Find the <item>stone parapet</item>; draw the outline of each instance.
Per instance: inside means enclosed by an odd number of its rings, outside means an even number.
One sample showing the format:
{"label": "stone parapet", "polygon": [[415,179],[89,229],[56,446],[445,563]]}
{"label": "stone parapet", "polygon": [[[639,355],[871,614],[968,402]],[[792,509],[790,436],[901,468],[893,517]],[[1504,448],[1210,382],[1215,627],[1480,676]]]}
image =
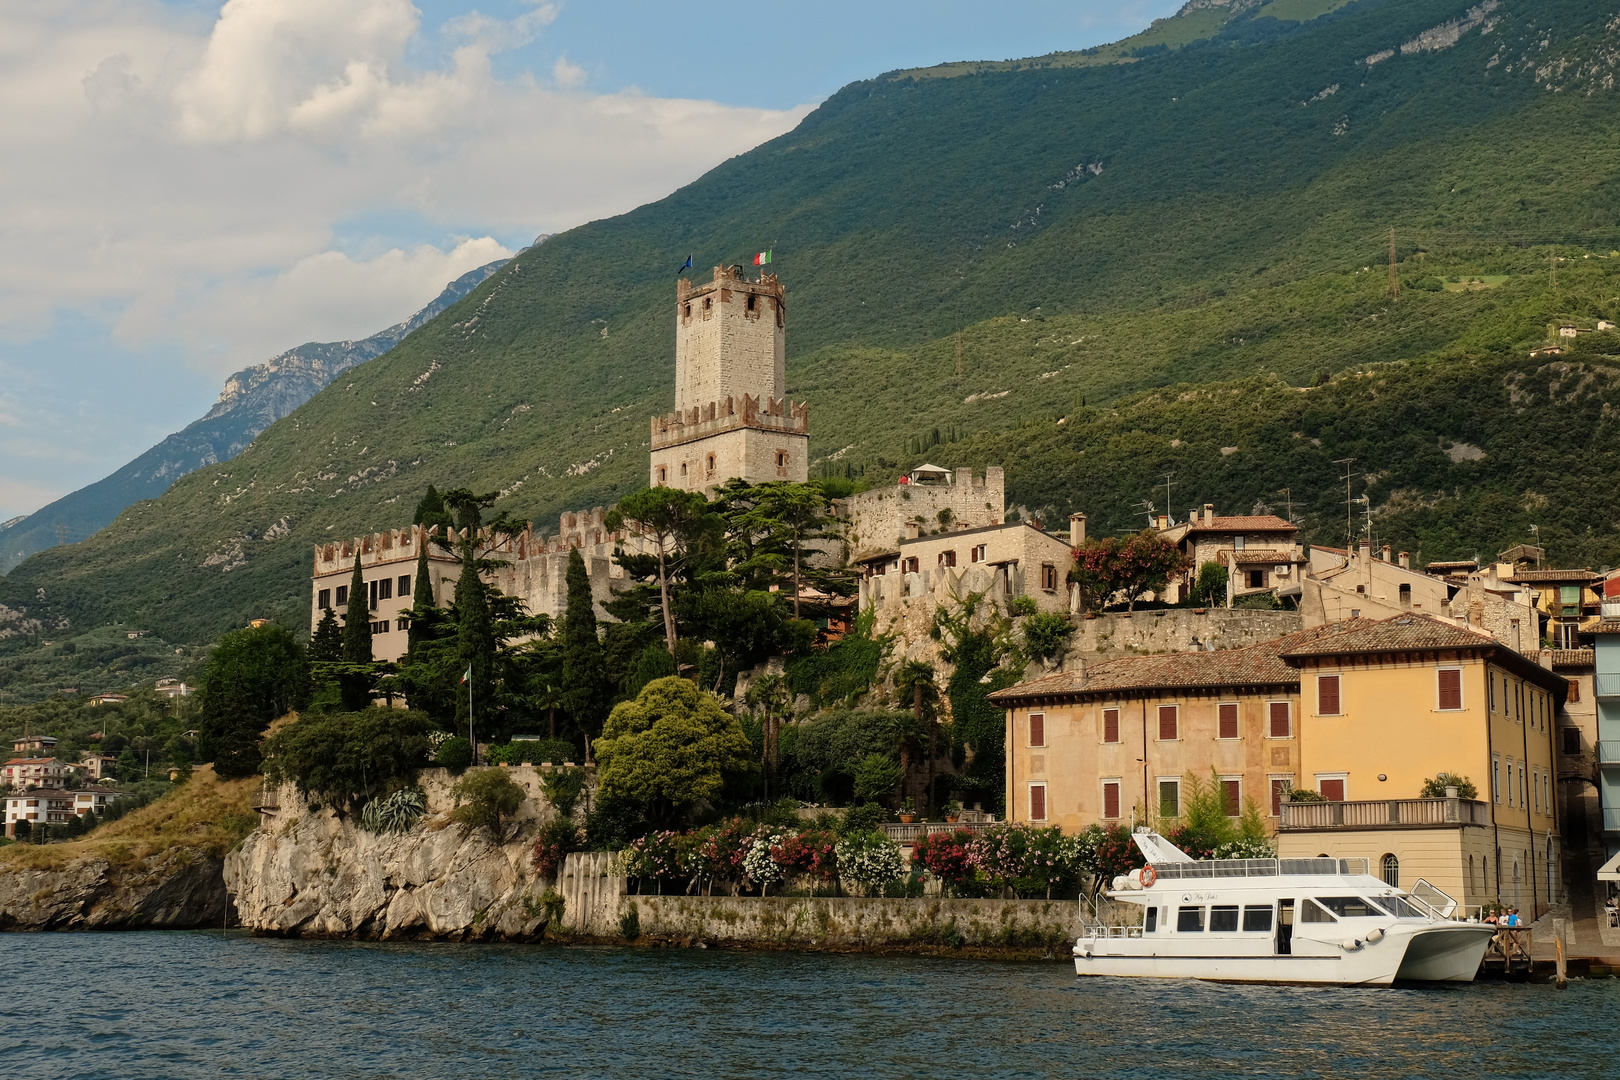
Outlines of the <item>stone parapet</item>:
{"label": "stone parapet", "polygon": [[745,394],[739,400],[729,395],[725,400],[652,418],[650,424],[651,449],[655,451],[746,428],[802,436],[808,435],[808,404],[770,397],[762,405],[759,398]]}

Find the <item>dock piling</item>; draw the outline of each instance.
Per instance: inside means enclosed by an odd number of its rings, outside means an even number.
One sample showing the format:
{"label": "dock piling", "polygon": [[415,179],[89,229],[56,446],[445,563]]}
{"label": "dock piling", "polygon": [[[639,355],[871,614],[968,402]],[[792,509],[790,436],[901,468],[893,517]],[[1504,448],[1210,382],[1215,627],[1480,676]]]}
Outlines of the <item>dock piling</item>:
{"label": "dock piling", "polygon": [[1567,920],[1560,918],[1554,918],[1554,927],[1556,962],[1555,981],[1556,987],[1561,990],[1566,989],[1568,984],[1566,955]]}

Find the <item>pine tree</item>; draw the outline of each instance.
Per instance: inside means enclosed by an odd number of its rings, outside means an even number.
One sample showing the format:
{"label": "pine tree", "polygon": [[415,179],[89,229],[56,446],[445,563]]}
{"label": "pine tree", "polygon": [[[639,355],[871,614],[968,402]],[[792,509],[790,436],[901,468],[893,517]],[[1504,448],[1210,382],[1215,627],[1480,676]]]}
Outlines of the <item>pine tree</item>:
{"label": "pine tree", "polygon": [[[372,635],[367,587],[363,577],[359,550],[357,546],[343,629],[342,662],[353,665],[368,665],[373,662]],[[352,673],[339,677],[344,708],[349,711],[360,711],[370,706],[372,695],[371,679],[366,675]]]}
{"label": "pine tree", "polygon": [[343,649],[344,635],[334,610],[329,606],[324,608],[322,618],[310,640],[307,652],[309,660],[313,662],[335,662],[343,660]]}
{"label": "pine tree", "polygon": [[456,584],[454,601],[457,617],[457,650],[460,672],[472,672],[469,685],[461,688],[457,698],[457,732],[464,730],[469,722],[469,691],[476,706],[487,713],[494,689],[494,666],[496,643],[490,613],[488,590],[479,574],[472,543],[463,546],[461,573]]}
{"label": "pine tree", "polygon": [[590,583],[582,557],[577,549],[570,549],[567,576],[567,605],[563,620],[562,648],[563,652],[562,698],[564,707],[587,740],[587,760],[591,758],[590,741],[606,709],[602,650],[598,635]]}

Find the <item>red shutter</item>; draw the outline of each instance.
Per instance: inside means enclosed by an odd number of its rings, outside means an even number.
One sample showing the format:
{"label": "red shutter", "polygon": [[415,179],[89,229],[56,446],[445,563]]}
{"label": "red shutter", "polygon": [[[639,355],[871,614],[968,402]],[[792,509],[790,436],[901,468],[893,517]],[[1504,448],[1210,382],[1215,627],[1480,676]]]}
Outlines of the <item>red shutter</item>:
{"label": "red shutter", "polygon": [[1269,706],[1270,736],[1274,738],[1286,738],[1291,736],[1290,713],[1290,706],[1288,702],[1270,702]]}
{"label": "red shutter", "polygon": [[1119,722],[1120,710],[1116,708],[1103,709],[1103,741],[1109,743],[1116,743],[1120,741]]}
{"label": "red shutter", "polygon": [[1336,802],[1341,802],[1345,800],[1345,781],[1341,779],[1325,779],[1320,782],[1320,792],[1327,801]]}
{"label": "red shutter", "polygon": [[1241,782],[1237,780],[1221,780],[1221,785],[1224,807],[1228,817],[1238,817],[1241,813]]}
{"label": "red shutter", "polygon": [[1159,740],[1177,740],[1177,731],[1178,707],[1173,705],[1158,707],[1159,729]]}
{"label": "red shutter", "polygon": [[1103,817],[1109,819],[1117,819],[1120,815],[1120,785],[1116,782],[1105,782],[1103,786]]}
{"label": "red shutter", "polygon": [[1039,747],[1044,746],[1044,714],[1034,713],[1029,716],[1029,729],[1030,733],[1029,740],[1031,746]]}
{"label": "red shutter", "polygon": [[1035,785],[1030,788],[1030,820],[1041,821],[1046,819],[1046,789],[1045,785]]}
{"label": "red shutter", "polygon": [[1274,779],[1270,782],[1271,792],[1271,813],[1273,817],[1280,816],[1280,808],[1283,796],[1291,791],[1293,783],[1289,780],[1280,780]]}
{"label": "red shutter", "polygon": [[1438,678],[1438,694],[1439,710],[1457,710],[1462,708],[1461,673],[1460,669],[1441,669],[1437,672]]}
{"label": "red shutter", "polygon": [[1318,692],[1319,698],[1318,713],[1324,715],[1335,715],[1340,713],[1340,687],[1338,675],[1318,676]]}
{"label": "red shutter", "polygon": [[1218,705],[1219,739],[1237,739],[1239,734],[1239,706],[1235,703],[1223,703]]}
{"label": "red shutter", "polygon": [[1580,702],[1580,684],[1578,679],[1566,679],[1569,689],[1567,698],[1567,702]]}

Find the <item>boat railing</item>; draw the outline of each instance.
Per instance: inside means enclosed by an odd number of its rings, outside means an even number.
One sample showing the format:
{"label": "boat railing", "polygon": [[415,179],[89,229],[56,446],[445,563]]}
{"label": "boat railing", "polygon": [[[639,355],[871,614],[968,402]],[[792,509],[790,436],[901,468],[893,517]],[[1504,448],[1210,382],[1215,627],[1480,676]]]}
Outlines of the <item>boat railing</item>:
{"label": "boat railing", "polygon": [[1082,926],[1079,937],[1093,939],[1128,939],[1142,938],[1145,929],[1140,925],[1106,925],[1098,923]]}
{"label": "boat railing", "polygon": [[1324,875],[1339,876],[1364,875],[1369,872],[1369,861],[1365,858],[1262,858],[1258,859],[1220,859],[1154,863],[1155,876],[1163,880],[1265,877],[1309,875]]}

